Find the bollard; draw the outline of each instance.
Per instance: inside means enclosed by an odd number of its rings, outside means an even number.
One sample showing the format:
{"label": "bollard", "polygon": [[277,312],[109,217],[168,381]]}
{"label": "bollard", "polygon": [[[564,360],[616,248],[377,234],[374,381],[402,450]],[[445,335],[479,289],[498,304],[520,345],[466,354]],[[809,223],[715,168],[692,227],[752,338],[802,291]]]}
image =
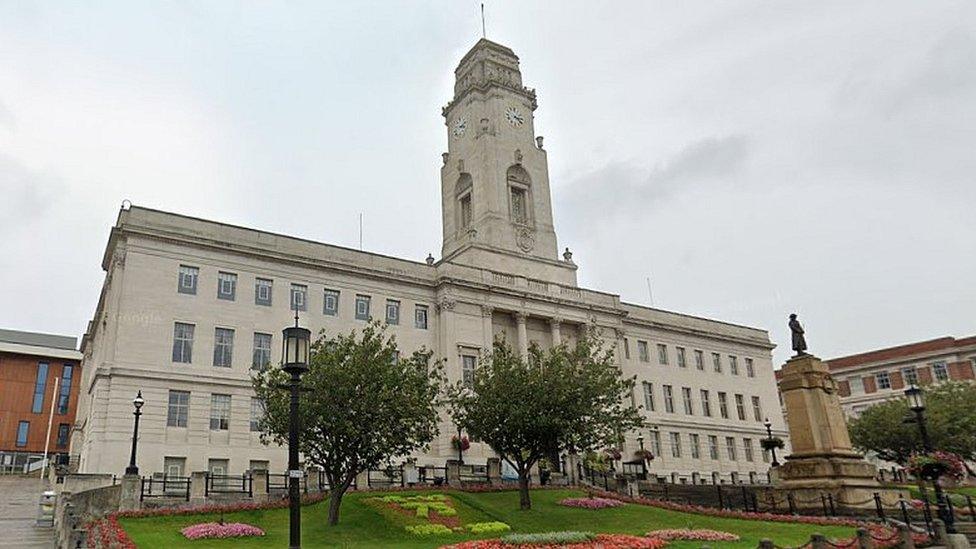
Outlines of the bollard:
{"label": "bollard", "polygon": [[815,533],[810,536],[810,543],[812,549],[827,549],[828,546],[826,537],[823,534]]}
{"label": "bollard", "polygon": [[758,549],[774,549],[774,544],[771,539],[766,538],[764,538],[759,541]]}
{"label": "bollard", "polygon": [[912,532],[909,526],[905,525],[896,525],[900,535],[901,547],[900,549],[915,549],[914,540],[912,536]]}
{"label": "bollard", "polygon": [[859,549],[873,549],[873,541],[871,537],[869,532],[864,528],[856,528],[856,535]]}

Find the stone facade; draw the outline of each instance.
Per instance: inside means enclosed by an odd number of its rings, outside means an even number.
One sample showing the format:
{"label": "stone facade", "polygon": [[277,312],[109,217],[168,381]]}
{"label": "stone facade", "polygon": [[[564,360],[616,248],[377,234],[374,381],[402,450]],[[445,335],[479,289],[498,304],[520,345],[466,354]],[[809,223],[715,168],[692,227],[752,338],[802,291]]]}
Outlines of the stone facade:
{"label": "stone facade", "polygon": [[[449,140],[442,166],[443,258],[422,263],[138,207],[121,210],[101,264],[107,273],[97,309],[82,343],[86,367],[83,404],[73,448],[81,455],[81,470],[121,472],[127,461],[132,419],[131,399],[140,388],[147,401],[140,428],[139,465],[143,472],[187,473],[217,467],[234,474],[261,466],[284,470],[286,453],[280,447],[264,447],[250,427],[251,405],[250,371],[255,362],[278,361],[281,329],[292,322],[291,304],[301,295],[301,323],[315,333],[359,330],[367,318],[386,320],[405,354],[425,346],[445,361],[450,380],[463,379],[500,336],[524,352],[532,342],[544,346],[573,341],[585,326],[595,326],[615,349],[624,375],[638,377],[633,405],[642,406],[655,429],[629,434],[623,455],[634,455],[638,433],[657,456],[650,472],[687,482],[764,476],[768,466],[758,445],[767,413],[778,436],[786,434],[778,403],[767,331],[621,302],[617,295],[580,288],[576,282],[577,266],[568,250],[560,257],[553,225],[546,153],[533,128],[535,92],[523,86],[516,55],[505,47],[483,39],[460,62],[454,99],[443,109]],[[440,436],[416,463],[442,465],[456,455],[449,442],[455,428],[444,419]],[[482,444],[474,442],[464,461],[484,464],[494,453]]]}

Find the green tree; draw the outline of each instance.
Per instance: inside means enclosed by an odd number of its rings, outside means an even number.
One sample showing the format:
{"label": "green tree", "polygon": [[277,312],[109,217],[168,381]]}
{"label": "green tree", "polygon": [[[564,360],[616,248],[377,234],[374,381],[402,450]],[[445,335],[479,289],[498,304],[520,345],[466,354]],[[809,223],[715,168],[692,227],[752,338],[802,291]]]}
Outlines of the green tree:
{"label": "green tree", "polygon": [[[924,388],[926,424],[933,448],[958,454],[966,460],[976,460],[976,385],[963,382],[952,382]],[[861,451],[873,451],[882,459],[905,465],[912,454],[923,452],[923,447],[917,424],[904,422],[914,417],[905,398],[898,398],[874,405],[864,410],[858,418],[850,420],[848,425],[853,444]]]}
{"label": "green tree", "polygon": [[[308,372],[302,378],[303,391],[300,402],[301,434],[300,450],[306,462],[322,467],[330,485],[328,525],[338,524],[341,499],[358,474],[420,449],[425,449],[437,434],[438,411],[437,405],[444,386],[441,363],[431,361],[431,353],[423,349],[407,357],[399,358],[395,340],[375,323],[370,323],[359,333],[339,334],[333,337],[320,336],[311,348]],[[256,374],[253,381],[256,394],[265,403],[265,414],[260,423],[262,443],[287,444],[289,417],[289,394],[280,388],[290,377],[279,368],[272,368]]]}
{"label": "green tree", "polygon": [[496,341],[493,352],[479,365],[471,390],[459,384],[453,388],[451,414],[455,422],[476,438],[485,442],[518,472],[521,509],[531,508],[528,484],[530,468],[542,458],[562,451],[583,452],[607,447],[619,441],[621,432],[641,427],[644,423],[638,410],[624,404],[634,386],[634,378],[623,378],[620,369],[615,365],[612,351],[604,350],[593,334],[586,334],[573,346],[563,345],[544,351],[533,345],[526,360],[503,341]]}

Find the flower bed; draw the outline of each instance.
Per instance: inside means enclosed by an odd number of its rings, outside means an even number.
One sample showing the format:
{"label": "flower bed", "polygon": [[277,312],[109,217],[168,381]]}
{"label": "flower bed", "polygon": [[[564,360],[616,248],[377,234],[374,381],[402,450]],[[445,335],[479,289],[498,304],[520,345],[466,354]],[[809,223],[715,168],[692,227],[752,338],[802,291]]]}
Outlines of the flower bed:
{"label": "flower bed", "polygon": [[528,543],[512,544],[499,539],[470,541],[442,547],[439,549],[510,549],[517,547],[528,549],[662,549],[666,544],[665,540],[622,534],[598,534],[591,540],[578,542],[562,543]]}
{"label": "flower bed", "polygon": [[564,506],[588,509],[601,509],[617,507],[624,505],[622,501],[615,499],[600,497],[581,497],[577,498],[567,498],[559,501],[558,504]]}
{"label": "flower bed", "polygon": [[574,543],[578,543],[595,540],[596,534],[589,532],[567,531],[561,531],[557,532],[534,533],[528,534],[509,534],[499,539],[509,545],[560,545],[558,546]]}
{"label": "flower bed", "polygon": [[497,521],[474,523],[467,525],[467,529],[472,533],[479,534],[503,532],[511,530],[511,528],[507,523]]}
{"label": "flower bed", "polygon": [[192,525],[184,528],[180,531],[185,537],[192,540],[214,538],[229,538],[259,536],[264,536],[265,532],[259,528],[248,524],[240,523],[227,523],[210,522]]}
{"label": "flower bed", "polygon": [[704,541],[737,541],[741,538],[736,534],[728,532],[707,529],[662,529],[649,532],[645,536],[666,541],[677,540]]}

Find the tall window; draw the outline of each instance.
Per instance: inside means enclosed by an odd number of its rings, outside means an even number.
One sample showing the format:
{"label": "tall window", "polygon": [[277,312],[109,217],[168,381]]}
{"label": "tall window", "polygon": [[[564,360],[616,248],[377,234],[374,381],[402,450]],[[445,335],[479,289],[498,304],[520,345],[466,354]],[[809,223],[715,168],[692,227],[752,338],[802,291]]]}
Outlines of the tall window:
{"label": "tall window", "polygon": [[642,382],[643,389],[644,393],[644,400],[645,408],[649,411],[655,411],[655,403],[653,391],[653,384],[649,382]]}
{"label": "tall window", "polygon": [[340,292],[336,290],[324,289],[323,312],[324,314],[330,316],[338,316],[339,302]]}
{"label": "tall window", "polygon": [[659,364],[666,365],[668,364],[668,355],[667,348],[665,344],[658,344],[657,346],[658,354],[658,358]]}
{"label": "tall window", "polygon": [[429,310],[427,306],[423,305],[416,305],[415,310],[415,328],[424,330],[428,329],[428,318]]}
{"label": "tall window", "polygon": [[355,318],[358,320],[363,320],[368,321],[370,318],[370,296],[366,295],[357,295],[355,302]]}
{"label": "tall window", "polygon": [[727,395],[725,392],[718,392],[719,407],[720,411],[720,415],[724,420],[729,418],[728,408]]}
{"label": "tall window", "polygon": [[745,410],[744,399],[743,395],[739,394],[734,394],[738,420],[745,420],[746,418]]}
{"label": "tall window", "polygon": [[178,282],[178,292],[181,293],[195,295],[197,292],[197,284],[199,273],[199,268],[185,265],[181,265],[179,269]]}
{"label": "tall window", "polygon": [[[939,361],[932,364],[933,373],[936,380],[942,382],[947,381],[949,378],[946,362]],[[880,387],[880,380],[879,385]]]}
{"label": "tall window", "polygon": [[677,359],[677,365],[682,368],[687,367],[686,360],[685,352],[685,348],[681,347],[676,347]]}
{"label": "tall window", "polygon": [[63,423],[59,424],[57,434],[56,447],[63,448],[67,446],[70,432],[70,425]]}
{"label": "tall window", "polygon": [[672,457],[679,458],[681,457],[681,442],[680,433],[676,432],[671,432],[670,437],[671,449]]}
{"label": "tall window", "polygon": [[460,198],[460,220],[461,228],[464,229],[470,227],[472,219],[472,212],[471,193],[468,193]]}
{"label": "tall window", "polygon": [[695,365],[697,370],[702,371],[704,370],[704,356],[703,351],[699,350],[695,350],[694,355]]}
{"label": "tall window", "polygon": [[263,333],[254,333],[252,360],[252,369],[263,370],[271,363],[271,355],[272,335]]}
{"label": "tall window", "polygon": [[624,355],[625,359],[629,359],[631,358],[629,341],[627,338],[623,338]]}
{"label": "tall window", "polygon": [[714,435],[708,435],[709,453],[711,460],[718,460],[719,458],[718,438]]}
{"label": "tall window", "polygon": [[918,375],[916,367],[912,366],[901,369],[904,378],[905,384],[910,385],[918,385]]}
{"label": "tall window", "polygon": [[637,340],[638,357],[641,362],[649,362],[649,356],[648,343],[645,341]]}
{"label": "tall window", "polygon": [[477,357],[473,355],[462,355],[462,382],[465,387],[473,389],[475,377],[475,371],[477,363]]}
{"label": "tall window", "polygon": [[189,402],[190,393],[186,391],[169,390],[168,403],[167,426],[174,427],[187,427]]}
{"label": "tall window", "polygon": [[712,353],[713,368],[715,372],[720,373],[722,372],[721,355],[718,353]]}
{"label": "tall window", "polygon": [[702,408],[702,412],[705,417],[711,417],[712,413],[711,411],[710,394],[709,390],[702,389],[700,392],[700,396]]}
{"label": "tall window", "polygon": [[220,328],[215,328],[215,336],[213,364],[216,367],[226,367],[228,368],[232,366],[232,357],[234,333],[234,329]]}
{"label": "tall window", "polygon": [[231,404],[231,395],[217,394],[212,395],[210,418],[210,430],[229,430],[229,423]]}
{"label": "tall window", "polygon": [[650,436],[651,449],[652,453],[656,456],[662,456],[661,440],[659,431],[654,430],[649,432]]}
{"label": "tall window", "polygon": [[192,348],[194,332],[194,325],[190,324],[177,322],[174,326],[174,335],[172,355],[172,361],[179,363],[191,363],[192,359]]}
{"label": "tall window", "polygon": [[16,447],[23,447],[27,445],[29,432],[30,422],[28,421],[20,421],[18,425],[16,443]]}
{"label": "tall window", "polygon": [[743,438],[744,457],[746,461],[751,462],[754,460],[752,438]]}
{"label": "tall window", "polygon": [[754,362],[752,358],[745,358],[746,373],[748,377],[755,377]]}
{"label": "tall window", "polygon": [[689,436],[690,441],[691,455],[692,459],[700,459],[701,455],[700,448],[700,435],[692,432]]}
{"label": "tall window", "polygon": [[251,398],[250,419],[250,431],[255,432],[260,431],[260,422],[264,415],[264,404],[262,400],[258,398],[253,397]]}
{"label": "tall window", "polygon": [[272,294],[273,280],[258,278],[255,284],[255,305],[272,306]]}
{"label": "tall window", "polygon": [[307,286],[299,284],[291,284],[290,293],[290,309],[294,311],[307,311]]}
{"label": "tall window", "polygon": [[667,413],[674,413],[673,389],[671,385],[663,385],[663,391],[664,397],[665,409]]}
{"label": "tall window", "polygon": [[220,299],[233,301],[236,297],[237,274],[225,272],[218,272],[218,279],[217,298]]}
{"label": "tall window", "polygon": [[734,437],[725,437],[728,459],[731,461],[736,461],[737,457],[735,441]]}
{"label": "tall window", "polygon": [[64,414],[68,413],[73,374],[73,365],[69,364],[64,364],[63,367],[59,391],[58,404],[58,414]]}
{"label": "tall window", "polygon": [[730,355],[729,357],[729,361],[730,373],[733,375],[739,375],[738,360],[736,356]]}
{"label": "tall window", "polygon": [[510,187],[511,209],[512,220],[517,223],[525,224],[528,222],[527,203],[527,194],[525,189],[514,186]]}
{"label": "tall window", "polygon": [[38,363],[33,396],[32,411],[34,413],[41,413],[43,410],[43,406],[49,367],[49,363]]}
{"label": "tall window", "polygon": [[890,389],[891,387],[890,375],[887,371],[876,373],[877,385],[879,389]]}
{"label": "tall window", "polygon": [[758,422],[763,422],[763,415],[761,405],[760,396],[752,396],[751,398],[754,416],[754,420]]}
{"label": "tall window", "polygon": [[691,388],[687,387],[682,387],[682,395],[685,415],[693,415],[693,411],[692,392]]}
{"label": "tall window", "polygon": [[400,302],[395,300],[387,300],[386,305],[386,323],[390,325],[398,325],[400,316]]}

